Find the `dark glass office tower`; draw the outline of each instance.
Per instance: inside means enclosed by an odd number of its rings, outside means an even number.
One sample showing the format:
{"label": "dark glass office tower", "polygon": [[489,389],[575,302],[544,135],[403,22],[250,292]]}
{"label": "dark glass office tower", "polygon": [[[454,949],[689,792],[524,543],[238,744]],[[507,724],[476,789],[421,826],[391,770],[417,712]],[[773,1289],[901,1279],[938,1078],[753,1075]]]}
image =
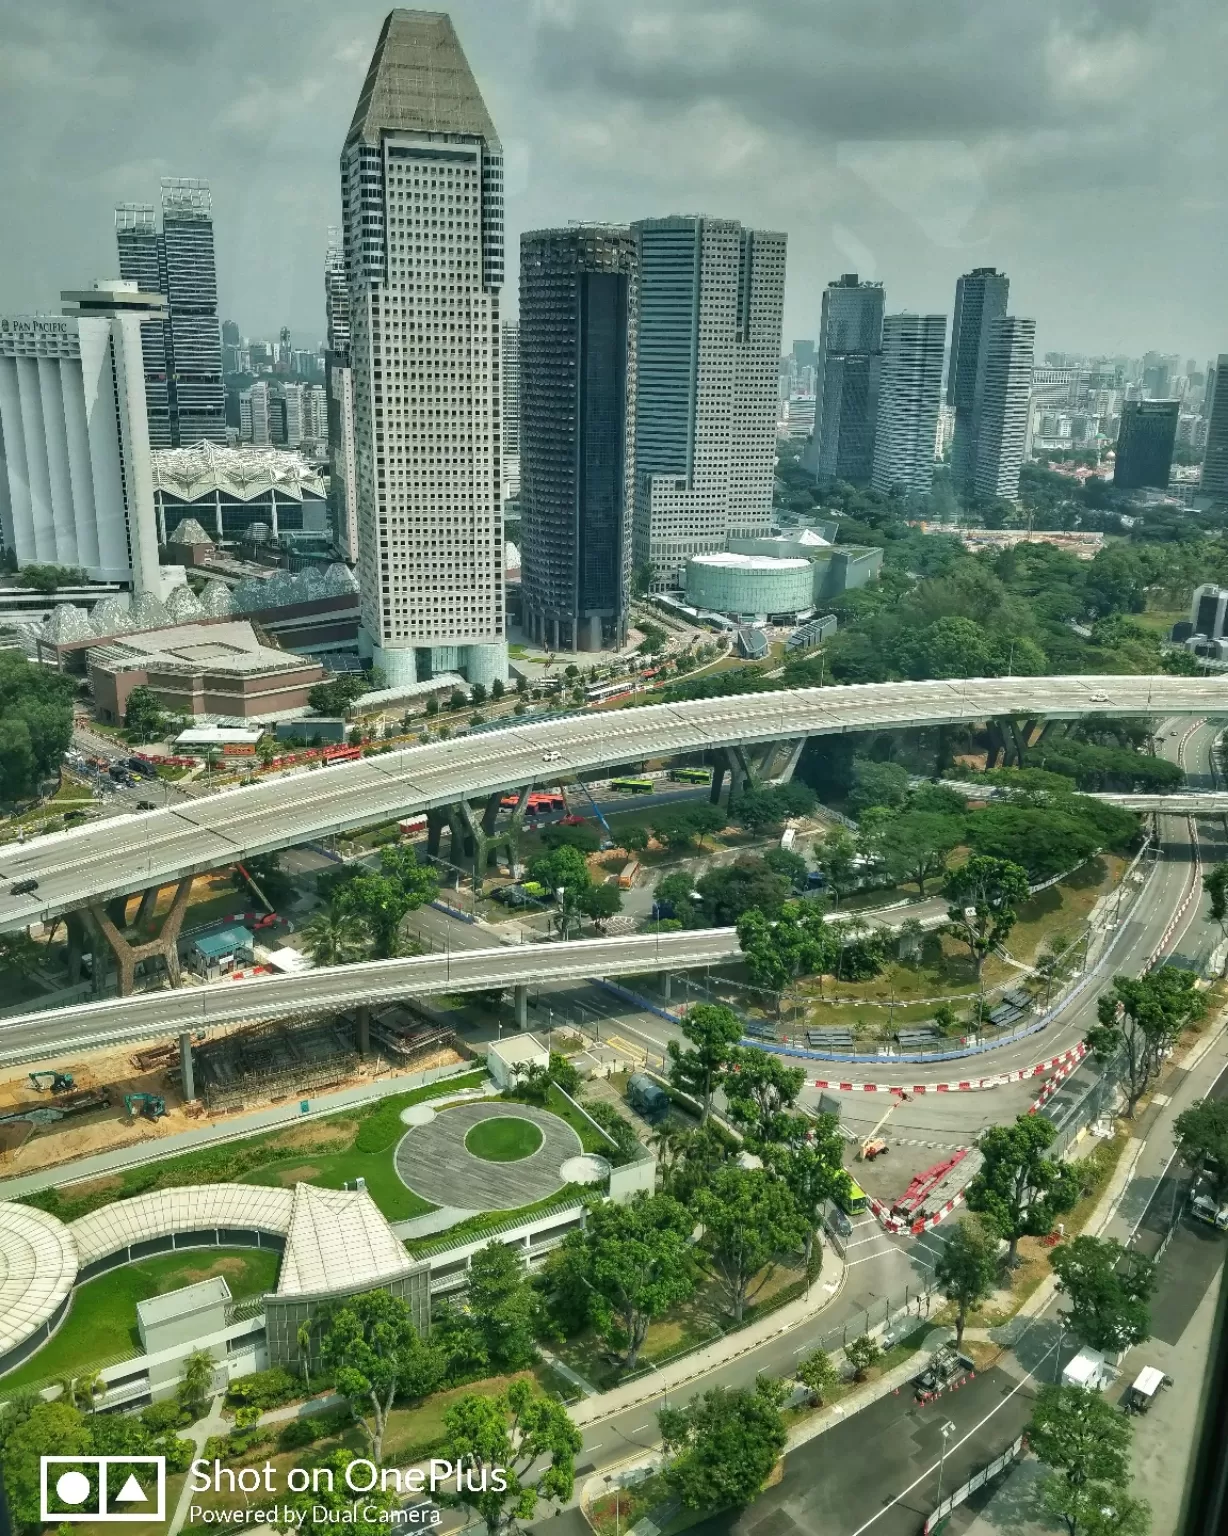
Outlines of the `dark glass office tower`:
{"label": "dark glass office tower", "polygon": [[827,285],[823,293],[819,341],[815,356],[816,425],[802,461],[820,482],[838,480],[862,485],[871,479],[874,459],[885,296],[882,283],[862,281],[852,272]]}
{"label": "dark glass office tower", "polygon": [[535,640],[552,649],[597,650],[625,642],[630,588],[636,328],[636,239],[627,228],[579,227],[525,233],[521,240],[519,343],[522,597],[525,629]]}
{"label": "dark glass office tower", "polygon": [[1130,400],[1123,403],[1115,456],[1113,485],[1125,489],[1152,488],[1167,489],[1170,478],[1180,403],[1175,400]]}
{"label": "dark glass office tower", "polygon": [[170,311],[164,322],[147,322],[142,328],[150,443],[153,448],[191,445],[201,440],[226,443],[225,409],[211,197],[208,181],[188,178],[161,179],[162,229],[158,229],[153,205],[125,204],[116,209],[116,236],[121,277],[135,281],[142,290],[164,295]]}
{"label": "dark glass office tower", "polygon": [[957,282],[945,403],[956,411],[952,449],[952,479],[958,489],[971,493],[977,476],[978,450],[978,405],[983,389],[991,322],[1006,315],[1009,292],[1009,278],[990,266],[962,275]]}

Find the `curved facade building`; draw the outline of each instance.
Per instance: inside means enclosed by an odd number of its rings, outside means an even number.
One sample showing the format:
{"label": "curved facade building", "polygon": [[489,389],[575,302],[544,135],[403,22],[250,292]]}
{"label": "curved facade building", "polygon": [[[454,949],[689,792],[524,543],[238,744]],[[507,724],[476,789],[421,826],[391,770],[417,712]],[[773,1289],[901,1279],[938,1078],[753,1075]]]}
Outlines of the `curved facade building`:
{"label": "curved facade building", "polygon": [[714,553],[694,556],[688,561],[686,571],[686,601],[696,607],[731,615],[791,615],[808,610],[813,606],[814,570],[809,560],[746,554]]}

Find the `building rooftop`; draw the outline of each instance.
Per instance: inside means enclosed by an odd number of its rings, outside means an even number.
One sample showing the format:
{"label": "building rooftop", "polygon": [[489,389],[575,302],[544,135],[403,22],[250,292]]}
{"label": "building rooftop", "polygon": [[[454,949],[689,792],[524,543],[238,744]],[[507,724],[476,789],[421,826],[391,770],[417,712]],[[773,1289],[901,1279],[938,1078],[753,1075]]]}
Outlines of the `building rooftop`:
{"label": "building rooftop", "polygon": [[382,130],[457,135],[481,138],[497,150],[499,139],[447,13],[396,9],[386,17],[346,139],[347,145],[358,140],[378,145]]}
{"label": "building rooftop", "polygon": [[211,958],[222,958],[230,955],[239,949],[252,949],[253,937],[250,931],[241,925],[232,925],[216,933],[199,936],[194,941],[194,948]]}
{"label": "building rooftop", "polygon": [[288,1231],[294,1196],[290,1189],[236,1184],[174,1187],[112,1202],[69,1224],[81,1267],[135,1244],[177,1233],[208,1231],[223,1228],[261,1231],[282,1236]]}
{"label": "building rooftop", "polygon": [[808,568],[810,562],[801,558],[785,558],[773,556],[717,552],[691,556],[688,563],[692,565],[748,571],[780,572],[786,570],[803,570]]}
{"label": "building rooftop", "polygon": [[295,1186],[287,1241],[277,1287],[277,1295],[315,1295],[357,1290],[408,1272],[416,1267],[366,1191],[333,1191],[302,1183]]}
{"label": "building rooftop", "polygon": [[0,1205],[0,1358],[24,1342],[52,1318],[73,1287],[78,1267],[78,1250],[70,1228],[53,1216],[34,1207],[6,1202]]}
{"label": "building rooftop", "polygon": [[187,447],[151,451],[154,489],[184,501],[193,501],[217,491],[240,501],[254,500],[275,488],[279,495],[302,501],[304,494],[322,499],[326,493],[320,475],[299,453],[279,448],[248,445],[233,448],[203,441]]}
{"label": "building rooftop", "polygon": [[89,650],[88,663],[117,671],[134,668],[192,675],[208,672],[216,674],[261,674],[273,671],[297,671],[306,665],[303,657],[262,645],[248,621],[194,623],[118,636]]}
{"label": "building rooftop", "polygon": [[137,1303],[138,1324],[143,1334],[146,1328],[154,1327],[217,1305],[227,1303],[233,1298],[224,1277],[216,1276],[200,1282],[181,1287],[165,1294],[146,1299]]}
{"label": "building rooftop", "polygon": [[506,1037],[489,1046],[489,1051],[497,1055],[509,1067],[523,1063],[530,1064],[539,1060],[547,1054],[545,1046],[532,1033]]}

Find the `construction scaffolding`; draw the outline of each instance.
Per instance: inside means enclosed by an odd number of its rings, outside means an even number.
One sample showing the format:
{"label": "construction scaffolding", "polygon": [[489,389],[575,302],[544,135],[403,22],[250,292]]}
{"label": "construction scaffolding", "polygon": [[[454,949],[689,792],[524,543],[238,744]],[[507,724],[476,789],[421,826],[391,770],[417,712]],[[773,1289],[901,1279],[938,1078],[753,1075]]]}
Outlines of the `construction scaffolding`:
{"label": "construction scaffolding", "polygon": [[351,1022],[339,1019],[266,1023],[236,1031],[194,1047],[196,1091],[209,1111],[235,1110],[252,1103],[320,1090],[356,1076],[361,1065]]}

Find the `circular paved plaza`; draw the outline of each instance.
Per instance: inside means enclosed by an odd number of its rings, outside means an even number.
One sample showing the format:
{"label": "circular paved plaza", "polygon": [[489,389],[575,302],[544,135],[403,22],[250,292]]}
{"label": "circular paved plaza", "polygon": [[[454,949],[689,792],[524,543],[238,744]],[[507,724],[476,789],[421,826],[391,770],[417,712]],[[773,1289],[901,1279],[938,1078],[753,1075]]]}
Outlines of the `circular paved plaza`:
{"label": "circular paved plaza", "polygon": [[[400,1179],[416,1194],[438,1206],[494,1210],[510,1209],[544,1200],[567,1181],[560,1171],[562,1163],[583,1151],[579,1136],[566,1122],[550,1112],[529,1105],[485,1102],[469,1104],[439,1111],[429,1123],[411,1127],[396,1149],[395,1164]],[[474,1155],[465,1147],[466,1138],[476,1124],[495,1119],[530,1121],[541,1133],[541,1144],[531,1155],[513,1161],[495,1162]]]}

